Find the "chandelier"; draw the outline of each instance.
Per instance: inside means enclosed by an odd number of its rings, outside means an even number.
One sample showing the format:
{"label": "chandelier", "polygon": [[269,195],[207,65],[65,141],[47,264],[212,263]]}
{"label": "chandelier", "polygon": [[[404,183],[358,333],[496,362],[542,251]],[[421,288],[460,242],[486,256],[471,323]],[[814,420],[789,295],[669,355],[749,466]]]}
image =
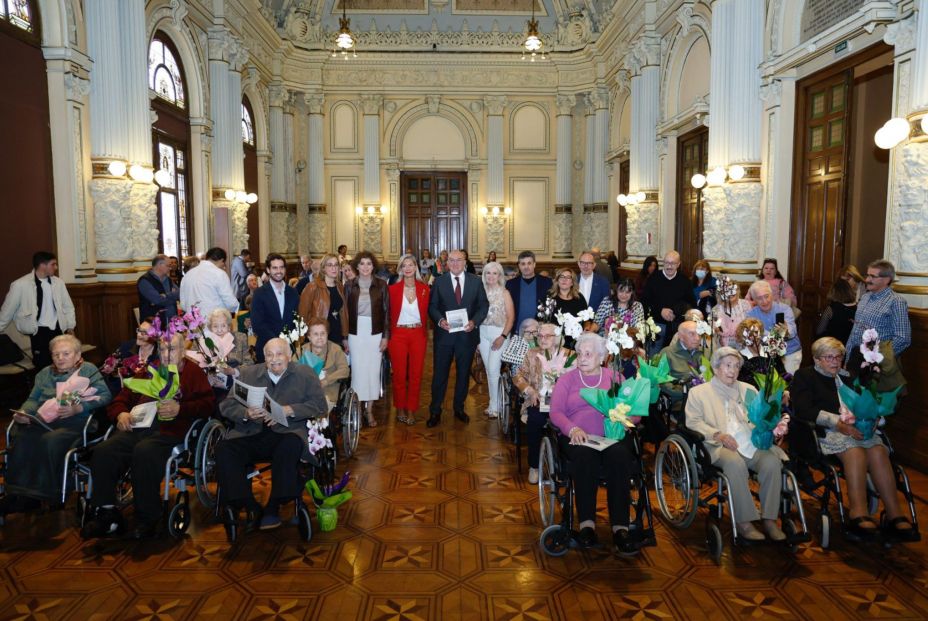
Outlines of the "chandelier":
{"label": "chandelier", "polygon": [[350,19],[346,15],[346,2],[343,0],[343,15],[339,20],[340,24],[340,28],[335,40],[335,46],[332,52],[332,57],[336,57],[339,52],[342,54],[343,59],[348,59],[349,49],[352,53],[352,57],[357,57],[356,48],[356,41],[350,29]]}
{"label": "chandelier", "polygon": [[543,49],[543,43],[539,36],[538,27],[538,23],[535,17],[535,0],[532,0],[532,17],[528,23],[527,36],[523,44],[522,59],[530,58],[531,62],[535,62],[536,56],[540,54],[541,61],[546,59]]}

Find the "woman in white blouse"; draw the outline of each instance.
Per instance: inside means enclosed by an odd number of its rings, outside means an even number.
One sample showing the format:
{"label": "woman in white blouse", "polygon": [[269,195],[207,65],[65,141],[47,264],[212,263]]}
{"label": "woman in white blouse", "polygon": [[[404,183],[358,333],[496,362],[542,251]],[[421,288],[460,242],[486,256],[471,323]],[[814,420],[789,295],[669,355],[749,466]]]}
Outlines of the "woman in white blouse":
{"label": "woman in white blouse", "polygon": [[489,405],[487,412],[489,418],[497,418],[499,413],[498,390],[503,347],[513,327],[515,316],[514,306],[511,296],[506,289],[503,268],[498,262],[491,262],[484,265],[482,277],[489,305],[487,317],[480,326],[480,337],[479,350],[487,373],[489,397]]}
{"label": "woman in white blouse", "polygon": [[415,412],[419,409],[421,380],[425,357],[427,340],[427,312],[430,291],[428,286],[421,281],[416,260],[413,255],[407,254],[400,258],[397,271],[401,279],[389,287],[390,317],[392,337],[389,342],[389,354],[392,367],[393,399],[398,421],[412,426],[416,423]]}

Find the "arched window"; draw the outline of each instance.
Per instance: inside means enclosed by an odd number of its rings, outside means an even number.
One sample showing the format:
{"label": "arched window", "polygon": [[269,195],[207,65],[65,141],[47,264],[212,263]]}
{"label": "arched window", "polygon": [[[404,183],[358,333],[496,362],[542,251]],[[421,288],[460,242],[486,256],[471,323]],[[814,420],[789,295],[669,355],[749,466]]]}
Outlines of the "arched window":
{"label": "arched window", "polygon": [[242,138],[244,143],[248,145],[254,146],[255,144],[254,127],[251,113],[246,101],[243,101],[242,106]]}
{"label": "arched window", "polygon": [[[254,112],[247,95],[242,98],[242,131],[245,192],[258,194],[258,162],[254,124]],[[249,243],[252,249],[257,248],[259,240],[258,204],[248,205],[247,224],[247,231],[249,235]]]}
{"label": "arched window", "polygon": [[185,85],[183,68],[173,44],[163,33],[157,31],[149,47],[149,86],[157,96],[151,102],[157,118],[153,125],[153,166],[161,182],[157,198],[160,238],[160,250],[165,254],[182,258],[191,254],[192,221],[189,137],[190,133],[189,113],[185,105]]}
{"label": "arched window", "polygon": [[36,13],[32,5],[31,0],[0,0],[0,21],[5,22],[24,31],[31,33],[35,32],[35,17]]}
{"label": "arched window", "polygon": [[180,65],[171,49],[161,40],[156,37],[152,42],[149,49],[149,87],[156,93],[158,97],[175,105],[180,108],[185,108],[185,93],[183,77]]}

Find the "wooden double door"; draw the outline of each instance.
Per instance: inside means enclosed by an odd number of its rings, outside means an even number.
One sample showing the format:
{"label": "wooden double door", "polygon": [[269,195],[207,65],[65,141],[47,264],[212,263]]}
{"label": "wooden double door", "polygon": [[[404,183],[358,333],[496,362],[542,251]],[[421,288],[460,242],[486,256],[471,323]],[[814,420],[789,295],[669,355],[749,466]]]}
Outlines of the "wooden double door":
{"label": "wooden double door", "polygon": [[403,247],[411,249],[418,257],[423,249],[429,249],[434,257],[442,250],[462,249],[466,247],[467,215],[467,176],[465,172],[425,172],[403,171],[401,175],[401,204],[403,228]]}
{"label": "wooden double door", "polygon": [[702,258],[703,232],[703,214],[701,196],[702,191],[693,187],[691,181],[692,176],[698,173],[704,174],[708,165],[708,141],[709,131],[707,127],[702,127],[679,137],[678,148],[678,166],[675,246],[681,256],[682,268],[687,275],[691,275],[694,263]]}

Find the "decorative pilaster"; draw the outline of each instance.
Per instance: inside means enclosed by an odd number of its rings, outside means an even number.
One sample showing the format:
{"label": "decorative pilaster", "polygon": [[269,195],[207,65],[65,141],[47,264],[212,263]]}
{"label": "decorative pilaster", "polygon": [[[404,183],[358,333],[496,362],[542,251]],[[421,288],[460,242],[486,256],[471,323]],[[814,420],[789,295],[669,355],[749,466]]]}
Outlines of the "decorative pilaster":
{"label": "decorative pilaster", "polygon": [[586,108],[585,113],[585,137],[584,192],[584,208],[592,206],[595,199],[595,192],[596,144],[595,109],[591,95],[586,95],[582,98]]}
{"label": "decorative pilaster", "polygon": [[[703,256],[713,262],[742,264],[758,259],[763,189],[760,184],[762,103],[759,95],[761,84],[759,66],[763,58],[764,0],[716,0],[712,12],[712,48],[710,86],[711,98],[708,162],[710,171],[718,167],[728,169],[737,163],[747,171],[743,179],[717,186],[709,186],[703,192],[704,239]],[[739,231],[732,237],[731,231]]]}
{"label": "decorative pilaster", "polygon": [[493,207],[504,208],[504,171],[503,148],[503,113],[508,103],[508,99],[504,96],[484,96],[484,102],[487,112],[487,167],[488,171],[487,194],[487,208],[492,210]]}
{"label": "decorative pilaster", "polygon": [[609,143],[609,92],[604,88],[600,88],[590,93],[590,101],[595,109],[594,132],[594,158],[593,179],[593,203],[597,205],[608,205],[608,180],[606,172],[606,155]]}
{"label": "decorative pilaster", "polygon": [[557,110],[556,194],[554,215],[552,231],[554,236],[552,245],[553,251],[552,258],[569,258],[573,256],[572,247],[572,200],[571,196],[572,188],[572,126],[573,122],[572,111],[577,99],[572,95],[558,95],[556,100]]}
{"label": "decorative pilaster", "polygon": [[269,145],[272,153],[271,166],[269,234],[270,233],[270,247],[273,252],[283,253],[287,252],[287,210],[285,174],[285,152],[283,107],[287,94],[286,90],[278,83],[269,86]]}
{"label": "decorative pilaster", "polygon": [[320,93],[311,93],[304,96],[307,112],[307,129],[308,139],[307,162],[307,203],[309,238],[309,254],[316,256],[328,252],[331,246],[328,239],[328,215],[325,200],[324,173],[323,114],[324,96]]}
{"label": "decorative pilaster", "polygon": [[660,247],[659,232],[659,157],[657,139],[655,132],[659,116],[659,84],[660,78],[659,62],[660,48],[656,38],[646,34],[637,40],[624,61],[631,74],[630,85],[632,105],[629,187],[631,193],[645,192],[645,200],[626,207],[627,216],[626,249],[631,258],[640,259],[652,254],[657,254]]}
{"label": "decorative pilaster", "polygon": [[[123,128],[127,142],[127,154],[129,162],[151,168],[152,164],[151,122],[148,80],[148,41],[145,20],[144,4],[136,2],[119,2],[119,31],[120,51],[117,60],[122,72],[123,87],[120,96],[126,109],[127,125]],[[149,255],[157,254],[157,245]],[[113,38],[115,33],[111,32],[105,35]],[[150,209],[155,209],[153,202]]]}
{"label": "decorative pilaster", "polygon": [[363,114],[364,134],[364,184],[363,203],[365,207],[371,205],[378,211],[381,205],[380,188],[380,113],[383,103],[383,97],[379,95],[367,94],[361,96],[361,105]]}

